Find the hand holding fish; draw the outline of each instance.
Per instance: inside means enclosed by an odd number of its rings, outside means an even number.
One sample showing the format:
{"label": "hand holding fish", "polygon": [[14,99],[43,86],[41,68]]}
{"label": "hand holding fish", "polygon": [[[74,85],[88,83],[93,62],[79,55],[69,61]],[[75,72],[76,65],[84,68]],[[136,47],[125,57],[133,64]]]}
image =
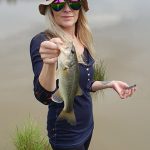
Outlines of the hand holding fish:
{"label": "hand holding fish", "polygon": [[60,54],[60,51],[59,46],[63,44],[62,40],[59,38],[53,38],[49,41],[45,41],[41,43],[40,50],[39,50],[41,57],[42,58],[44,63],[49,64],[55,64],[57,62],[59,54]]}
{"label": "hand holding fish", "polygon": [[61,39],[59,38],[53,38],[49,41],[45,41],[41,43],[39,52],[43,61],[43,66],[41,72],[39,76],[39,81],[42,86],[48,91],[54,91],[56,88],[56,66],[58,58],[58,57],[60,54],[60,46],[62,43]]}

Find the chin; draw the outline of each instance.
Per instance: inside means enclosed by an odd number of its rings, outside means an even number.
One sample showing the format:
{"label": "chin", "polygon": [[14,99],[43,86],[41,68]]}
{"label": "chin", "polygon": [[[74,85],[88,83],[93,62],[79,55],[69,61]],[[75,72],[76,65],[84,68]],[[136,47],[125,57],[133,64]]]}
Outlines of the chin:
{"label": "chin", "polygon": [[65,28],[74,26],[76,24],[72,23],[65,23],[60,25]]}

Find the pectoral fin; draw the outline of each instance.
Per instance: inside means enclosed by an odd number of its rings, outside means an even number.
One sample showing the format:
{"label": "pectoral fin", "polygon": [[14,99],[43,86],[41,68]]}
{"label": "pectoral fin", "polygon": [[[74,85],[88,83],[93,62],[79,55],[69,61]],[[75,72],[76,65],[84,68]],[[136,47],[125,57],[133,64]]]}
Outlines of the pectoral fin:
{"label": "pectoral fin", "polygon": [[66,65],[66,67],[65,65],[63,69],[66,70],[70,68]]}
{"label": "pectoral fin", "polygon": [[63,99],[59,91],[59,88],[52,96],[52,100],[55,101],[60,102],[60,104],[63,100]]}

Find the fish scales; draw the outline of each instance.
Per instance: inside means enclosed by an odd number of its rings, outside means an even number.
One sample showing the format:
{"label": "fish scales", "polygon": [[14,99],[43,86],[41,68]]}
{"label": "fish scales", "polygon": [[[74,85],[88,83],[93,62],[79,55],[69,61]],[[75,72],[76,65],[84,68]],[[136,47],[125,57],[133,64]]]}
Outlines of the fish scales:
{"label": "fish scales", "polygon": [[59,84],[59,88],[54,95],[55,98],[63,99],[61,100],[64,101],[64,107],[57,119],[59,120],[61,119],[65,119],[72,125],[76,125],[76,119],[73,108],[74,100],[75,96],[80,95],[82,95],[82,91],[80,87],[79,86],[79,77],[80,75],[78,61],[77,54],[74,46],[73,43],[67,43],[69,44],[65,47],[67,48],[60,47],[60,50],[61,52],[58,58],[58,74]]}

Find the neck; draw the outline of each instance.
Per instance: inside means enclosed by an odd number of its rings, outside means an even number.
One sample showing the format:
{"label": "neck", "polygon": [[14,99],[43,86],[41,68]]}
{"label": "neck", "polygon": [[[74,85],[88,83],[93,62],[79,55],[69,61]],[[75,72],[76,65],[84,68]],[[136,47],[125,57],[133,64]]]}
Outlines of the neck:
{"label": "neck", "polygon": [[75,34],[75,26],[67,28],[63,28],[63,29],[67,34],[69,37],[69,38],[74,39],[76,37]]}

